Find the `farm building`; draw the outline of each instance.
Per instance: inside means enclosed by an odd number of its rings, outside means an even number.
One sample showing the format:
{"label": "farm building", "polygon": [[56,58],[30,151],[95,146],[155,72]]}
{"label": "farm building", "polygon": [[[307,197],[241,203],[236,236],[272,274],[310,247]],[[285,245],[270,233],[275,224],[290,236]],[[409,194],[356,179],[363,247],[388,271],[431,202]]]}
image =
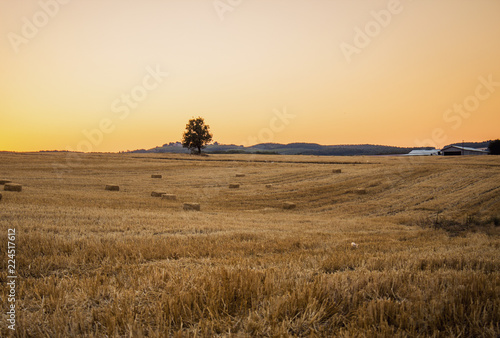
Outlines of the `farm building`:
{"label": "farm building", "polygon": [[409,153],[406,155],[411,156],[434,156],[441,155],[441,154],[440,150],[436,149],[428,150],[420,150],[416,149],[418,150],[413,150]]}
{"label": "farm building", "polygon": [[447,146],[441,150],[442,154],[445,156],[470,155],[487,155],[488,151],[483,150],[474,148],[458,146],[454,145],[449,145],[451,146]]}

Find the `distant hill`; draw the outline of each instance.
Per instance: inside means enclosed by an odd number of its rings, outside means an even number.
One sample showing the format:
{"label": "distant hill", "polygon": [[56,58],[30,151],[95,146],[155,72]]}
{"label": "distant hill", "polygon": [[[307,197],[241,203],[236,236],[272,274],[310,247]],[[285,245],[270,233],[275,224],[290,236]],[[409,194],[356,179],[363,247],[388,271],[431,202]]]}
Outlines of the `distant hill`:
{"label": "distant hill", "polygon": [[287,155],[306,155],[329,156],[342,156],[365,155],[379,155],[402,154],[407,154],[414,148],[405,148],[389,146],[375,145],[366,144],[360,145],[334,145],[326,146],[317,144],[305,143],[292,143],[287,145],[279,144],[259,144],[248,148],[251,150],[258,151],[271,151]]}
{"label": "distant hill", "polygon": [[[288,144],[272,143],[263,143],[247,147],[232,144],[228,145],[215,143],[207,146],[203,152],[217,154],[264,154],[287,155],[305,155],[330,156],[390,155],[407,154],[411,151],[418,149],[435,149],[429,147],[425,148],[417,147],[412,148],[408,147],[401,147],[378,145],[365,144],[357,145],[322,145],[314,143],[292,143]],[[131,151],[131,153],[190,153],[187,149],[183,148],[180,142],[172,142],[150,149],[142,149]],[[487,148],[490,141],[474,142],[454,143],[454,145],[476,148]]]}
{"label": "distant hill", "polygon": [[[216,143],[208,146],[203,151],[207,153],[220,154],[268,154],[293,155],[339,156],[370,155],[387,155],[406,154],[415,149],[433,149],[431,148],[412,148],[365,144],[361,145],[321,145],[313,143],[292,143],[288,144],[270,143],[264,143],[246,147],[239,145],[225,145]],[[131,153],[190,153],[187,149],[183,148],[180,142],[172,142],[167,144],[147,150],[143,149],[131,151]]]}
{"label": "distant hill", "polygon": [[[451,145],[468,147],[473,148],[488,148],[489,144],[492,141],[486,141],[482,142],[462,142],[449,144]],[[447,146],[449,146],[448,144]]]}

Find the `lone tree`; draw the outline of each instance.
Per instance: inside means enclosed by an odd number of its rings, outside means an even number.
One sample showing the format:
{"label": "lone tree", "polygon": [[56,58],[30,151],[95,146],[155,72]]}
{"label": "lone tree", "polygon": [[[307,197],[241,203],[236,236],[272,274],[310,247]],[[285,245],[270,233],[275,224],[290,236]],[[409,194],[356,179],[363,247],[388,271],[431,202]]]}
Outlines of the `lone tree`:
{"label": "lone tree", "polygon": [[490,142],[488,148],[491,155],[500,155],[500,139],[495,140],[491,141]]}
{"label": "lone tree", "polygon": [[212,135],[209,130],[209,126],[205,124],[204,119],[200,117],[189,120],[189,122],[186,126],[186,130],[183,135],[182,143],[183,147],[190,149],[192,152],[196,149],[198,154],[201,154],[201,149],[205,148],[206,145],[212,141]]}

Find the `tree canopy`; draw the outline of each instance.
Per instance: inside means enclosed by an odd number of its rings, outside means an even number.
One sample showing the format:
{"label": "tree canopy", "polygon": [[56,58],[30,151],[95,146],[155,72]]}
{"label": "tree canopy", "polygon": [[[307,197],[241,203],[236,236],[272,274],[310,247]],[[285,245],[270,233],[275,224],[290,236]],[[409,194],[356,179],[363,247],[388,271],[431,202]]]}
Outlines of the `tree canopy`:
{"label": "tree canopy", "polygon": [[490,154],[495,155],[500,155],[500,139],[498,139],[490,142],[488,147]]}
{"label": "tree canopy", "polygon": [[202,117],[190,119],[186,127],[186,129],[183,135],[182,142],[183,147],[190,149],[192,151],[196,150],[198,154],[201,154],[201,149],[205,148],[205,146],[211,142],[213,136],[210,132],[210,126],[206,125]]}

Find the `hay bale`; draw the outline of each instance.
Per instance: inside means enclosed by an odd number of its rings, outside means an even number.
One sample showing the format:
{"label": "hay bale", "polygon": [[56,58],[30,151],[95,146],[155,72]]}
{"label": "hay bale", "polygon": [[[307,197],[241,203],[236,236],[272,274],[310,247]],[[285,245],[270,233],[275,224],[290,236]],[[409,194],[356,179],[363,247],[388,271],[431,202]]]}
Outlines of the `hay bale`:
{"label": "hay bale", "polygon": [[236,189],[240,188],[240,184],[229,184],[229,189]]}
{"label": "hay bale", "polygon": [[245,177],[246,175],[241,173],[239,173],[235,175],[237,176],[235,177]]}
{"label": "hay bale", "polygon": [[361,195],[363,195],[367,193],[366,189],[363,189],[359,188],[355,190],[355,193]]}
{"label": "hay bale", "polygon": [[267,188],[271,188],[274,186],[271,184],[266,184],[265,187]]}
{"label": "hay bale", "polygon": [[162,175],[157,174],[153,174],[152,173],[151,178],[156,179],[162,179]]}
{"label": "hay bale", "polygon": [[367,193],[366,189],[358,188],[359,189],[350,190],[346,190],[345,193],[348,194],[354,194],[352,193],[356,194],[363,195]]}
{"label": "hay bale", "polygon": [[183,205],[183,209],[189,211],[200,211],[200,204],[198,203],[184,203]]}
{"label": "hay bale", "polygon": [[6,183],[4,186],[4,190],[6,191],[21,192],[22,190],[22,185],[13,183]]}
{"label": "hay bale", "polygon": [[292,202],[284,202],[283,205],[283,209],[288,210],[294,209],[296,208],[296,204]]}
{"label": "hay bale", "polygon": [[0,202],[2,199],[2,194],[0,192]]}
{"label": "hay bale", "polygon": [[332,173],[340,173],[343,171],[340,169],[334,169],[333,168]]}
{"label": "hay bale", "polygon": [[0,180],[0,185],[6,185],[4,184],[9,183],[13,182],[11,180],[1,179]]}
{"label": "hay bale", "polygon": [[153,191],[151,194],[152,197],[162,197],[162,195],[167,194],[166,192]]}
{"label": "hay bale", "polygon": [[119,191],[120,189],[118,185],[106,185],[105,188],[105,190],[110,191]]}
{"label": "hay bale", "polygon": [[176,195],[174,194],[164,194],[161,196],[162,200],[176,200]]}

